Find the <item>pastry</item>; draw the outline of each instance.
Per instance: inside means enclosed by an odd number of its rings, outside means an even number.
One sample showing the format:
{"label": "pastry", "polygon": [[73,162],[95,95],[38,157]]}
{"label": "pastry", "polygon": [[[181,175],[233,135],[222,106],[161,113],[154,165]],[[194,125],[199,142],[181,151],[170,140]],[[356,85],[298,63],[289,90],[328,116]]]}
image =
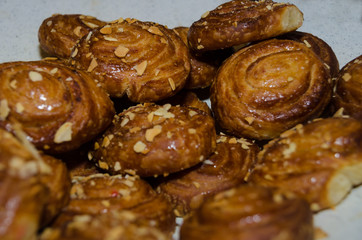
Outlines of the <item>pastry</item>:
{"label": "pastry", "polygon": [[162,106],[154,104],[139,104],[128,109],[117,115],[113,123],[95,143],[94,150],[90,153],[91,161],[95,162],[98,167],[113,174],[133,173],[143,177],[165,175],[185,169],[195,165],[204,160],[214,151],[216,143],[216,135],[214,121],[211,116],[198,109],[178,106],[171,106],[171,104],[166,104]]}
{"label": "pastry", "polygon": [[362,90],[361,86],[362,82],[362,54],[345,65],[341,70],[337,78],[333,96],[332,101],[335,111],[342,109],[344,114],[348,115],[357,119],[362,120]]}
{"label": "pastry", "polygon": [[316,54],[304,44],[290,40],[279,40],[273,39],[263,41],[240,50],[226,60],[219,70],[211,89],[211,106],[217,123],[224,131],[237,136],[260,140],[272,139],[278,136],[282,132],[298,124],[319,116],[330,101],[332,93],[332,86],[329,70]]}
{"label": "pastry", "polygon": [[229,240],[272,239],[295,240],[310,240],[314,239],[313,232],[313,217],[307,202],[302,199],[289,194],[282,193],[276,189],[259,186],[241,185],[239,186],[219,193],[204,202],[198,210],[192,215],[184,220],[180,233],[180,240],[215,240],[220,239]]}
{"label": "pastry", "polygon": [[319,120],[311,122],[305,125],[298,125],[294,128],[283,133],[280,137],[273,140],[266,144],[258,156],[258,162],[248,180],[250,182],[260,185],[278,187],[284,190],[291,191],[306,199],[310,204],[313,211],[317,211],[336,206],[346,197],[353,187],[362,183],[362,178],[361,143],[362,123],[352,118],[333,117]]}
{"label": "pastry", "polygon": [[133,102],[145,102],[162,100],[175,94],[184,87],[185,83],[190,71],[190,63],[188,49],[175,32],[162,25],[150,22],[144,22],[133,19],[120,19],[108,24],[101,28],[93,30],[86,36],[82,38],[73,50],[71,63],[82,69],[90,73],[94,78],[99,80],[111,97],[121,97],[125,95]]}
{"label": "pastry", "polygon": [[193,23],[190,27],[188,35],[188,40],[190,47],[196,51],[207,51],[226,48],[252,42],[266,39],[283,34],[297,29],[303,24],[303,14],[295,5],[284,3],[277,3],[270,0],[255,1],[249,0],[234,0],[222,4],[213,10],[205,12],[200,20]]}
{"label": "pastry", "polygon": [[101,27],[107,24],[106,23],[91,16],[87,16],[79,14],[55,14],[50,17],[46,18],[41,24],[38,31],[38,37],[41,49],[47,53],[48,55],[66,59],[71,57],[72,50],[75,45],[80,38],[86,35],[93,29]]}
{"label": "pastry", "polygon": [[14,125],[19,124],[24,132],[28,135],[27,138],[39,149],[52,154],[64,152],[76,149],[102,132],[111,122],[115,113],[113,103],[102,88],[85,72],[71,68],[56,61],[42,61],[16,62],[0,63],[0,127],[7,129],[9,131],[14,131]]}
{"label": "pastry", "polygon": [[168,197],[174,205],[175,209],[176,215],[183,216],[198,208],[204,200],[213,195],[224,190],[237,186],[244,183],[244,179],[250,172],[256,161],[256,155],[259,149],[257,145],[250,141],[242,138],[238,139],[227,135],[218,135],[217,140],[216,150],[211,156],[195,167],[173,174],[168,177],[158,186],[157,190]]}

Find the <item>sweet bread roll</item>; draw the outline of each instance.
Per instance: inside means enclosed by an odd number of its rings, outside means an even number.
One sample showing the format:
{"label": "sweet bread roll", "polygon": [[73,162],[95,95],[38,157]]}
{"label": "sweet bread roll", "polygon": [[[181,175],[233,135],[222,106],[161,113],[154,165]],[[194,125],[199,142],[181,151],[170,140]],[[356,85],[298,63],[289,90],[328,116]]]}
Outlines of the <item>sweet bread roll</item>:
{"label": "sweet bread roll", "polygon": [[240,50],[226,60],[219,70],[211,89],[211,106],[217,122],[223,130],[237,136],[261,140],[275,138],[282,132],[298,124],[319,116],[330,101],[332,93],[330,74],[327,68],[317,55],[304,44],[289,40],[280,40],[272,39],[255,44]]}
{"label": "sweet bread roll", "polygon": [[121,19],[105,25],[103,28],[95,29],[81,39],[72,52],[72,63],[92,74],[94,78],[99,80],[111,97],[120,97],[126,94],[130,100],[134,102],[138,102],[157,101],[172,96],[184,87],[185,83],[190,71],[190,63],[188,49],[176,33],[162,25],[149,22],[143,22],[133,19]]}
{"label": "sweet bread roll", "polygon": [[[197,53],[189,48],[190,56],[190,61],[191,67],[190,74],[186,83],[185,86],[186,89],[192,89],[205,88],[210,86],[217,71],[223,60],[225,60],[232,53],[226,50],[222,51],[210,51],[206,53],[200,54],[202,53]],[[188,47],[188,42],[187,37],[189,29],[188,27],[177,27],[173,29],[180,37]]]}
{"label": "sweet bread roll", "polygon": [[93,17],[77,14],[57,14],[45,19],[41,24],[38,31],[38,39],[41,47],[45,52],[51,56],[55,56],[61,58],[67,58],[71,57],[71,53],[73,48],[77,42],[80,38],[86,35],[93,29],[101,27],[107,23]]}
{"label": "sweet bread roll", "polygon": [[120,240],[166,240],[170,238],[155,227],[144,225],[137,223],[137,217],[132,212],[126,211],[119,212],[117,211],[112,211],[97,215],[76,215],[68,221],[64,222],[64,224],[58,227],[50,227],[45,229],[41,234],[39,238],[41,240],[57,240],[82,239],[93,240],[106,239],[111,240],[115,239]]}
{"label": "sweet bread roll", "polygon": [[345,198],[353,187],[362,183],[362,150],[361,143],[362,123],[352,118],[329,118],[312,122],[304,126],[299,124],[294,128],[283,133],[280,137],[270,141],[258,155],[258,162],[251,175],[248,181],[262,185],[278,187],[285,190],[292,191],[309,201],[313,210],[316,211],[335,206]]}
{"label": "sweet bread roll", "polygon": [[361,86],[362,80],[362,54],[360,56],[352,60],[343,67],[340,72],[338,76],[336,81],[336,85],[334,93],[332,102],[335,109],[336,110],[343,108],[343,114],[345,114],[360,120],[362,120],[362,90]]}
{"label": "sweet bread roll", "polygon": [[213,10],[207,12],[197,21],[193,23],[190,27],[188,35],[188,40],[190,47],[196,51],[206,51],[225,48],[240,45],[245,43],[267,39],[285,33],[298,29],[303,24],[303,14],[295,5],[284,3],[277,3],[270,0],[261,1],[243,0],[235,0],[224,3]]}
{"label": "sweet bread roll", "polygon": [[128,109],[117,115],[113,123],[105,132],[101,138],[97,139],[92,154],[92,160],[99,167],[113,174],[133,173],[143,177],[165,175],[191,167],[204,160],[214,151],[216,143],[216,135],[214,121],[212,117],[204,112],[195,108],[191,108],[178,106],[171,106],[171,104],[166,104],[162,106],[154,104],[139,104]]}
{"label": "sweet bread roll", "polygon": [[167,196],[171,201],[175,207],[176,215],[183,216],[198,208],[204,200],[213,195],[224,190],[237,186],[244,183],[244,179],[250,172],[256,161],[256,155],[259,149],[257,145],[246,139],[237,139],[233,137],[225,135],[219,135],[217,138],[217,143],[215,152],[200,164],[192,168],[171,175],[167,178],[158,186],[157,190]]}
{"label": "sweet bread roll", "polygon": [[77,148],[92,139],[103,131],[111,122],[115,113],[113,103],[107,95],[105,91],[97,85],[95,81],[85,72],[68,67],[56,61],[42,61],[18,62],[12,62],[0,64],[0,127],[7,129],[9,131],[14,131],[14,125],[19,124],[24,132],[28,135],[27,137],[37,148],[49,153],[59,153],[69,151]]}
{"label": "sweet bread roll", "polygon": [[70,181],[65,167],[60,161],[49,156],[43,156],[21,135],[21,139],[17,139],[10,133],[0,128],[0,227],[0,235],[1,239],[34,239],[39,228],[50,222],[59,212],[62,207],[66,204],[69,198]]}
{"label": "sweet bread roll", "polygon": [[287,39],[297,41],[303,43],[317,54],[323,61],[326,65],[330,72],[332,78],[336,77],[339,71],[339,63],[337,58],[332,48],[325,41],[318,37],[309,33],[298,31],[293,31],[277,37],[280,39]]}
{"label": "sweet bread roll", "polygon": [[310,240],[314,239],[313,232],[313,217],[308,204],[305,200],[282,193],[275,189],[258,186],[240,185],[239,187],[221,192],[206,201],[191,217],[185,219],[180,232],[180,240],[215,240],[220,239],[229,240],[272,239],[295,240]]}
{"label": "sweet bread roll", "polygon": [[72,177],[73,184],[70,193],[71,198],[69,204],[64,208],[62,212],[52,225],[56,227],[60,226],[76,215],[88,215],[97,216],[111,211],[115,211],[120,213],[125,210],[131,211],[138,223],[144,225],[156,227],[167,235],[171,235],[174,230],[175,224],[175,217],[170,202],[163,196],[156,193],[148,183],[137,176],[133,176],[127,175],[123,176],[119,175],[110,176],[107,174],[93,174],[95,175]]}

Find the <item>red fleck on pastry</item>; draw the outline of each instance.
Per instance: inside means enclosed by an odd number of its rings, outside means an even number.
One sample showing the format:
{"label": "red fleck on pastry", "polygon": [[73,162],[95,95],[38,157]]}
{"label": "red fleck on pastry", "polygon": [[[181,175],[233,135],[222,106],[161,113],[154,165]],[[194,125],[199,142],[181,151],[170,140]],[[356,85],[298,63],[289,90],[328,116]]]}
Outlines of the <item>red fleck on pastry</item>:
{"label": "red fleck on pastry", "polygon": [[113,123],[95,143],[94,150],[91,154],[93,156],[92,161],[101,168],[113,174],[133,173],[143,177],[151,176],[164,175],[191,167],[206,159],[215,149],[216,141],[216,134],[213,117],[198,109],[178,106],[149,104],[139,104],[128,109],[119,114],[115,119]]}
{"label": "red fleck on pastry", "polygon": [[271,39],[243,48],[226,60],[219,70],[211,89],[211,105],[216,121],[224,131],[240,137],[262,140],[278,137],[280,133],[298,124],[320,116],[332,97],[332,85],[329,70],[316,54],[304,44],[290,40],[281,40]]}
{"label": "red fleck on pastry", "polygon": [[24,132],[28,135],[28,139],[38,148],[48,153],[59,153],[69,151],[77,148],[89,141],[102,132],[111,122],[115,113],[113,103],[103,89],[99,87],[93,79],[86,73],[80,70],[76,70],[72,68],[55,61],[42,61],[18,62],[0,63],[0,126],[10,131],[13,131],[14,125],[19,124]]}
{"label": "red fleck on pastry", "polygon": [[82,38],[73,50],[71,63],[83,69],[92,74],[94,78],[99,80],[102,85],[112,97],[121,97],[125,95],[133,102],[145,102],[162,100],[175,94],[184,87],[185,83],[190,71],[190,64],[188,48],[174,31],[160,24],[149,22],[142,22],[135,19],[121,19],[108,24],[101,28],[93,30],[86,36]]}
{"label": "red fleck on pastry", "polygon": [[240,186],[221,192],[206,200],[194,214],[184,220],[180,233],[180,240],[216,240],[220,239],[229,240],[272,239],[295,240],[314,240],[313,216],[308,203],[301,198],[296,197],[290,194],[283,193],[276,189],[259,186],[245,185]]}
{"label": "red fleck on pastry", "polygon": [[249,140],[240,138],[240,139],[225,135],[218,135],[217,140],[216,151],[208,158],[198,165],[180,172],[171,175],[161,182],[157,189],[160,192],[166,195],[171,201],[175,208],[176,215],[183,216],[188,214],[199,207],[207,198],[217,193],[244,183],[244,179],[250,172],[256,161],[256,156],[259,150],[258,146]]}
{"label": "red fleck on pastry", "polygon": [[270,141],[258,155],[258,162],[253,171],[248,181],[256,184],[276,187],[293,192],[308,200],[311,205],[312,210],[317,211],[332,207],[338,204],[346,197],[353,187],[362,183],[362,140],[362,123],[352,118],[336,118],[321,119],[304,125],[298,125],[294,128],[283,133],[280,137]]}
{"label": "red fleck on pastry", "polygon": [[303,24],[303,14],[295,5],[284,3],[277,3],[270,0],[250,1],[252,0],[234,0],[223,4],[211,11],[207,11],[200,19],[192,24],[189,30],[188,37],[189,46],[196,51],[206,51],[226,48],[252,42],[266,39],[286,33],[297,29]]}
{"label": "red fleck on pastry", "polygon": [[45,19],[41,24],[38,31],[38,37],[40,46],[48,55],[66,59],[71,57],[72,50],[75,45],[79,39],[88,34],[92,30],[103,26],[107,23],[90,16],[88,16],[77,14],[57,14]]}

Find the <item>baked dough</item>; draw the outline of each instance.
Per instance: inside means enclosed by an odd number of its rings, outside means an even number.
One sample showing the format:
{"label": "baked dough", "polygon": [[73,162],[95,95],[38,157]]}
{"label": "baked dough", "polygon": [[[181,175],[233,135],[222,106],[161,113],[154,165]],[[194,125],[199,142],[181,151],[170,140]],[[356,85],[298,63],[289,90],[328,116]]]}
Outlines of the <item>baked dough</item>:
{"label": "baked dough", "polygon": [[286,33],[297,29],[303,24],[303,13],[294,5],[286,3],[277,3],[270,0],[255,1],[249,0],[234,0],[223,4],[211,11],[207,11],[199,20],[193,23],[190,27],[188,35],[188,40],[190,47],[196,51],[207,51],[226,48],[252,42],[266,39]]}
{"label": "baked dough", "polygon": [[290,40],[279,40],[273,39],[260,42],[240,50],[226,60],[219,70],[211,89],[211,105],[216,121],[224,131],[236,136],[262,140],[275,138],[282,132],[298,124],[319,116],[330,101],[332,93],[332,85],[329,70],[316,54],[304,44]]}

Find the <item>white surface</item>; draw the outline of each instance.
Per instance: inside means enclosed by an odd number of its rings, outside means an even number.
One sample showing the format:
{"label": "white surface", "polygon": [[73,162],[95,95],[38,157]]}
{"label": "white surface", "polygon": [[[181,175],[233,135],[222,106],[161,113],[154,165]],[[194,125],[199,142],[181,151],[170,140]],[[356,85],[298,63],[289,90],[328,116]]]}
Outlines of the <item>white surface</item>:
{"label": "white surface", "polygon": [[[77,13],[94,16],[105,21],[123,18],[131,17],[146,21],[154,21],[171,27],[191,25],[193,21],[198,20],[203,13],[214,8],[225,1],[217,0],[139,0],[135,1],[125,0],[61,0],[55,1],[47,0],[0,0],[0,62],[23,60],[25,61],[41,59],[37,35],[38,28],[44,19],[55,13]],[[291,0],[290,2],[299,7],[304,14],[304,24],[299,30],[311,33],[319,37],[328,43],[336,53],[341,67],[354,58],[362,54],[362,0]],[[328,234],[327,240],[358,240],[362,239],[362,187],[358,187],[338,206],[332,210],[324,211],[316,215],[315,224]]]}

